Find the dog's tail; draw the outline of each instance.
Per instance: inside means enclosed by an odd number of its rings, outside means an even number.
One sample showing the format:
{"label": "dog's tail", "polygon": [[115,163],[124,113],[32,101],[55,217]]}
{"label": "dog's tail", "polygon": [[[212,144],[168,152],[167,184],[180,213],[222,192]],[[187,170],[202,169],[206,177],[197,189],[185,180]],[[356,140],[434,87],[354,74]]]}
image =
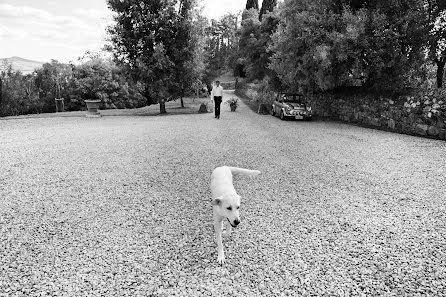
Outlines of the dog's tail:
{"label": "dog's tail", "polygon": [[228,166],[232,174],[238,174],[250,176],[254,176],[260,174],[261,172],[257,170],[251,170],[242,168],[234,167],[230,167]]}

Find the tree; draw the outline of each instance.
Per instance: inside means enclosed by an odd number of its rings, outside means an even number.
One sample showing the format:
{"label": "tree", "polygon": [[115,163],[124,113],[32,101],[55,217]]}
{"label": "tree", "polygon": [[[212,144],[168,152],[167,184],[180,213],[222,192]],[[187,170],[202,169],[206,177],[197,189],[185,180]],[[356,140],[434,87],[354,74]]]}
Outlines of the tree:
{"label": "tree", "polygon": [[50,112],[54,111],[54,99],[63,97],[62,91],[67,87],[68,83],[71,78],[72,74],[71,67],[70,65],[61,63],[56,60],[51,60],[51,63],[46,63],[40,68],[36,70],[35,80],[34,81],[39,91],[39,97],[42,104],[42,108],[44,112]]}
{"label": "tree", "polygon": [[144,99],[141,94],[141,89],[138,83],[134,83],[126,74],[124,70],[116,65],[112,60],[102,56],[98,53],[91,53],[87,52],[84,56],[79,59],[79,65],[72,65],[73,73],[69,88],[70,92],[70,100],[69,104],[71,109],[76,108],[75,106],[84,105],[84,99],[101,99],[102,107],[109,108],[129,108],[140,107],[144,105]]}
{"label": "tree", "polygon": [[55,112],[55,98],[64,98],[66,110],[80,110],[85,106],[84,99],[99,98],[102,103],[102,108],[132,108],[144,106],[146,100],[141,94],[143,89],[141,85],[129,79],[125,70],[114,63],[111,59],[107,58],[100,53],[88,52],[80,58],[76,64],[66,64],[53,60],[49,63],[45,63],[42,67],[29,74],[24,75],[18,71],[14,71],[11,64],[5,64],[0,74],[2,100],[0,102],[0,116],[4,116],[48,112]]}
{"label": "tree", "polygon": [[429,26],[429,56],[432,61],[436,64],[437,68],[436,79],[438,88],[442,88],[443,82],[444,69],[446,62],[446,4],[443,2],[433,0],[435,1],[428,1],[426,6],[429,16],[428,20]]}
{"label": "tree", "polygon": [[[272,70],[276,72],[281,81],[289,91],[308,91],[316,88],[325,89],[331,87],[332,79],[329,72],[330,68],[329,56],[328,35],[327,28],[333,27],[333,16],[329,11],[326,2],[320,0],[314,1],[297,0],[299,1],[285,1],[280,11],[280,23],[277,30],[272,37],[273,42],[270,49],[273,53],[270,66]],[[318,81],[324,82],[319,86]],[[326,79],[319,79],[319,77],[326,77]]]}
{"label": "tree", "polygon": [[263,0],[259,15],[259,20],[262,21],[262,18],[264,14],[268,12],[272,12],[277,5],[277,0]]}
{"label": "tree", "polygon": [[279,21],[277,14],[273,11],[267,11],[264,15],[263,19],[260,21],[259,13],[253,9],[243,11],[242,19],[242,23],[240,31],[239,52],[239,60],[241,64],[243,63],[244,70],[248,79],[252,80],[257,79],[261,80],[266,76],[275,76],[268,67],[272,53],[268,48],[272,40],[271,38],[278,25]]}
{"label": "tree", "polygon": [[371,89],[398,91],[411,84],[414,77],[419,77],[423,68],[427,32],[424,21],[426,17],[424,12],[422,0],[368,1],[361,2],[362,8],[358,8],[360,1],[355,1],[355,7],[349,7],[349,1],[295,0],[285,0],[280,10],[280,24],[273,37],[273,43],[270,49],[274,52],[270,67],[277,72],[283,83],[292,90],[315,91],[323,91],[358,83]]}
{"label": "tree", "polygon": [[246,10],[253,9],[257,10],[258,12],[259,8],[258,0],[247,0],[246,8],[245,8]]}
{"label": "tree", "polygon": [[235,54],[238,48],[238,39],[237,32],[239,19],[239,15],[235,14],[226,14],[219,20],[211,20],[211,24],[206,31],[206,35],[209,36],[207,42],[206,51],[209,57],[208,68],[206,69],[205,78],[206,84],[208,84],[226,68],[232,68],[232,65],[236,62]]}
{"label": "tree", "polygon": [[175,82],[177,83],[172,85],[172,92],[176,97],[180,97],[181,107],[184,107],[183,97],[185,93],[185,90],[191,87],[193,80],[192,70],[193,64],[192,63],[194,48],[194,44],[190,42],[192,37],[192,18],[193,0],[181,0],[179,4],[178,15],[179,13],[176,31],[176,38],[173,51],[172,60],[175,71]]}
{"label": "tree", "polygon": [[2,82],[2,99],[0,103],[0,116],[20,115],[23,114],[41,112],[41,108],[39,105],[38,91],[34,83],[34,74],[29,74],[25,76],[19,71],[14,71],[11,64],[6,64],[3,68],[4,70],[0,72],[0,79]]}
{"label": "tree", "polygon": [[194,9],[194,16],[192,22],[191,34],[191,38],[190,43],[194,45],[193,55],[188,68],[190,69],[189,74],[191,78],[192,87],[196,92],[201,88],[203,84],[203,80],[206,70],[208,66],[209,56],[208,52],[206,50],[207,40],[206,29],[208,25],[208,20],[200,14],[200,11]]}
{"label": "tree", "polygon": [[261,45],[260,34],[261,36],[260,27],[259,14],[257,10],[253,9],[243,11],[240,31],[239,50],[240,63],[243,64],[244,70],[249,80],[253,80],[264,76],[263,65],[259,65],[258,61],[265,50]]}
{"label": "tree", "polygon": [[206,37],[205,32],[207,24],[207,19],[201,16],[200,12],[196,7],[195,0],[181,0],[178,11],[179,17],[174,54],[172,60],[174,64],[176,81],[176,84],[173,84],[174,88],[172,93],[175,97],[179,97],[181,101],[181,106],[184,107],[183,98],[187,90],[194,88],[201,84],[201,80],[204,74],[206,65],[207,57],[205,53],[206,41]]}
{"label": "tree", "polygon": [[[177,39],[179,27],[178,23],[181,19],[177,11],[179,7],[176,0],[154,0],[132,1],[108,0],[108,6],[115,13],[114,18],[115,24],[108,28],[111,43],[110,47],[116,60],[129,68],[134,78],[143,81],[145,86],[145,95],[150,103],[154,101],[160,103],[160,113],[166,113],[165,102],[171,99],[172,91],[176,82],[174,62],[178,47]],[[181,45],[187,47],[187,43]]]}

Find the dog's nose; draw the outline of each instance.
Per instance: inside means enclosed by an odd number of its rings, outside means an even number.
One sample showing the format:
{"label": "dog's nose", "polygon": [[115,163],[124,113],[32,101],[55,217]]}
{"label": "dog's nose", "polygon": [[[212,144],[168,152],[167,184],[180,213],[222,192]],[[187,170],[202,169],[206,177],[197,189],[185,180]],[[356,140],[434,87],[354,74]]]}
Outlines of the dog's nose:
{"label": "dog's nose", "polygon": [[240,220],[236,219],[235,221],[234,219],[234,224],[236,227],[239,223],[240,225]]}

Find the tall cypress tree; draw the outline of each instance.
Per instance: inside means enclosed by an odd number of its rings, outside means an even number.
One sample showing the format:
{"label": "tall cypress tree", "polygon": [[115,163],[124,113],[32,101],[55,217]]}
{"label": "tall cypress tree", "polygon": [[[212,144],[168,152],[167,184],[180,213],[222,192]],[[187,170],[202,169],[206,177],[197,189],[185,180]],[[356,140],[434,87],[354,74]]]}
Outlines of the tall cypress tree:
{"label": "tall cypress tree", "polygon": [[260,8],[259,18],[260,22],[262,19],[262,15],[267,12],[272,12],[276,6],[277,4],[277,0],[263,0],[261,10]]}
{"label": "tall cypress tree", "polygon": [[247,10],[254,8],[255,9],[258,11],[259,9],[258,0],[247,0],[246,9]]}
{"label": "tall cypress tree", "polygon": [[180,20],[177,24],[176,40],[173,46],[172,58],[171,59],[175,66],[175,83],[172,92],[180,97],[181,107],[184,107],[183,97],[187,86],[190,82],[191,76],[190,77],[191,72],[188,68],[193,56],[193,44],[190,43],[191,37],[192,24],[191,21],[191,13],[193,5],[193,0],[180,0],[179,5],[179,10],[178,12]]}

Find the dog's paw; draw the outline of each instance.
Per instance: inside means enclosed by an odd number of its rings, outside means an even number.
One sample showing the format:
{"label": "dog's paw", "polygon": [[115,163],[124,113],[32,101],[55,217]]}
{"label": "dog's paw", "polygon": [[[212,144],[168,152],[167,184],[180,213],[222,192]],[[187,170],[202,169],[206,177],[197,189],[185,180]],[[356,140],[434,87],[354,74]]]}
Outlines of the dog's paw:
{"label": "dog's paw", "polygon": [[224,252],[223,254],[219,255],[221,254],[218,255],[217,261],[219,265],[223,265],[225,261],[225,257]]}

